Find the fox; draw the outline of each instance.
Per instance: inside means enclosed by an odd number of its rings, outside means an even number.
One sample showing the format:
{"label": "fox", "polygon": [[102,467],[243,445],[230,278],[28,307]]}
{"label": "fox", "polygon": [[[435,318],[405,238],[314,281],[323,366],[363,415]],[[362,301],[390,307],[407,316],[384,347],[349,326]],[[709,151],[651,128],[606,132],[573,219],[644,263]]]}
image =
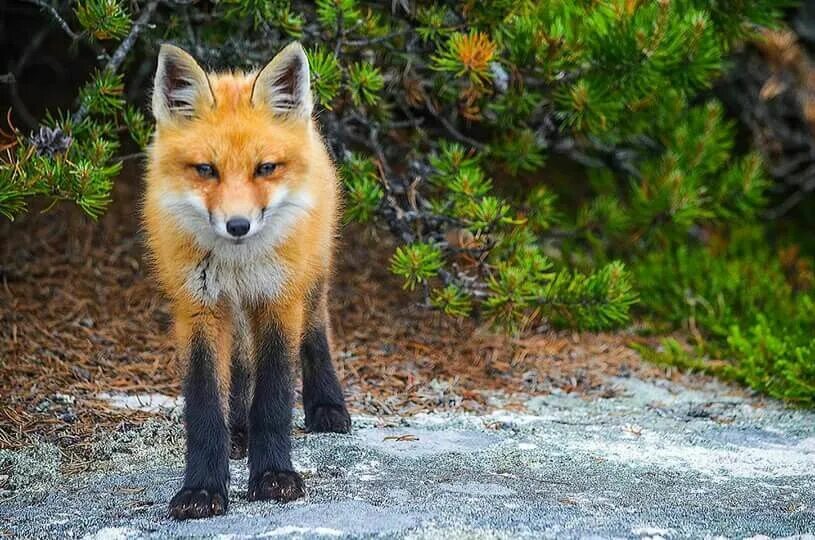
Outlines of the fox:
{"label": "fox", "polygon": [[329,289],[341,201],[337,173],[314,117],[308,58],[301,44],[292,41],[258,71],[206,72],[190,53],[172,44],[160,45],[151,103],[156,128],[147,153],[142,217],[149,257],[159,285],[170,301],[177,349],[186,369],[183,383],[186,460],[182,486],[169,502],[169,517],[180,520],[203,518],[226,513],[229,501],[229,460],[248,457],[248,500],[290,501],[306,495],[304,482],[291,463],[291,438],[293,397],[292,369],[298,359],[301,365],[303,405],[307,432],[349,433],[352,424],[330,353]]}

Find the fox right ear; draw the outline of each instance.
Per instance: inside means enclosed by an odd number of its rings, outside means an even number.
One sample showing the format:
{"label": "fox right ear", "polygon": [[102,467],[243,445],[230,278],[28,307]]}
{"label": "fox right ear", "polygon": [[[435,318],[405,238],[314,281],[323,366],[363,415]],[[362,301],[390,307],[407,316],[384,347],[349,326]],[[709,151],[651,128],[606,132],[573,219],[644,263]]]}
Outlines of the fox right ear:
{"label": "fox right ear", "polygon": [[298,117],[307,119],[311,117],[313,106],[310,85],[310,70],[307,56],[301,44],[295,41],[291,43],[276,55],[257,75],[252,89],[251,102],[256,105],[261,103],[266,104],[276,115]]}
{"label": "fox right ear", "polygon": [[152,102],[152,110],[156,121],[160,123],[182,117],[191,118],[200,107],[211,107],[214,103],[214,98],[207,75],[201,67],[190,54],[178,47],[167,44],[162,44],[159,52],[157,69],[155,75]]}

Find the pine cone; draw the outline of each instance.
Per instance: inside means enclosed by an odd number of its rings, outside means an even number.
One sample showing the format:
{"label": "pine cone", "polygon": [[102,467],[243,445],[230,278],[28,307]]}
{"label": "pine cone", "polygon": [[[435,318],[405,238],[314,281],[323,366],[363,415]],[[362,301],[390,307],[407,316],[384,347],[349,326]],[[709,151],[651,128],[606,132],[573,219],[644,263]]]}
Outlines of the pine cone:
{"label": "pine cone", "polygon": [[32,133],[29,139],[30,143],[35,147],[39,155],[51,157],[66,153],[72,142],[72,137],[66,134],[59,128],[52,128],[41,126],[38,132]]}

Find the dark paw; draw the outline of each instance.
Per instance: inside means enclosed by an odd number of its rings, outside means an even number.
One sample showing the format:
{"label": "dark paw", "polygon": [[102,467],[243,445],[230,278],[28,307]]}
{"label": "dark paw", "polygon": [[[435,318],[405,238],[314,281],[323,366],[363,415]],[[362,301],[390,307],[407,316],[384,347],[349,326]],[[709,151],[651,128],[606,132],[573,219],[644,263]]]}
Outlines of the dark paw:
{"label": "dark paw", "polygon": [[234,430],[231,434],[231,440],[230,459],[237,460],[244,459],[247,455],[248,438],[245,430]]}
{"label": "dark paw", "polygon": [[172,498],[169,507],[169,516],[177,520],[196,519],[205,518],[225,514],[228,503],[227,495],[221,493],[205,489],[190,489],[184,488]]}
{"label": "dark paw", "polygon": [[302,477],[297,473],[293,471],[267,471],[260,478],[250,479],[247,497],[249,501],[266,500],[274,500],[280,502],[288,502],[305,496],[305,489]]}
{"label": "dark paw", "polygon": [[339,433],[349,433],[351,429],[351,420],[345,406],[324,405],[314,407],[312,413],[307,415],[305,421],[307,430],[314,433],[326,432]]}

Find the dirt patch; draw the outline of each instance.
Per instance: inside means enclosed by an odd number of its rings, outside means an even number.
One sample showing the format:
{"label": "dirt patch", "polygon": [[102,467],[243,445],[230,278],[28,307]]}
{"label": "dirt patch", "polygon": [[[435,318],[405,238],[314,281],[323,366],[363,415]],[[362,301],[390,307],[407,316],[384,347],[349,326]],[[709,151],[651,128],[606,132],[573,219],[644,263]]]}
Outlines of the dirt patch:
{"label": "dirt patch", "polygon": [[[171,322],[167,304],[151,282],[138,223],[138,182],[119,181],[114,206],[99,223],[92,223],[68,205],[44,214],[33,211],[16,223],[0,223],[0,393],[5,398],[0,410],[0,448],[15,449],[43,439],[61,449],[67,471],[82,470],[95,456],[92,448],[95,435],[113,430],[125,431],[143,422],[152,413],[114,408],[98,394],[116,392],[178,394],[181,379],[170,334]],[[473,321],[453,321],[422,308],[386,269],[392,246],[386,233],[379,236],[359,227],[346,227],[339,252],[332,310],[335,358],[353,411],[377,415],[400,415],[443,410],[485,412],[497,406],[521,409],[524,396],[561,392],[600,397],[611,397],[618,391],[607,376],[683,377],[677,373],[645,364],[625,344],[638,337],[633,334],[580,334],[545,330],[519,338],[506,338]]]}

